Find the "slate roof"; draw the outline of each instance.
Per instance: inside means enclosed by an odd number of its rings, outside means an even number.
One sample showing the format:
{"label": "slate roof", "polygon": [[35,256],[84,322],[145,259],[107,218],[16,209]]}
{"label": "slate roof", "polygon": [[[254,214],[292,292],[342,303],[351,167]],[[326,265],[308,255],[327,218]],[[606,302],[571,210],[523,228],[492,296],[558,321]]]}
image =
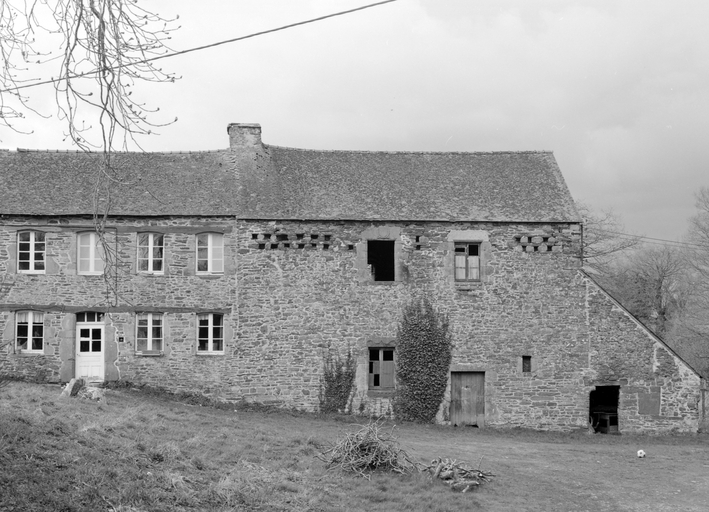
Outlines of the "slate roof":
{"label": "slate roof", "polygon": [[[152,216],[173,215],[234,215],[237,209],[233,174],[224,163],[224,151],[191,153],[115,153],[113,162],[117,170],[115,180],[103,180],[111,183],[111,213],[118,215]],[[88,154],[80,152],[19,151],[0,151],[0,214],[59,215],[93,214],[93,196],[101,160],[100,154]]]}
{"label": "slate roof", "polygon": [[403,152],[319,151],[268,146],[272,164],[277,195],[273,196],[278,203],[269,211],[262,211],[264,218],[277,212],[286,217],[316,219],[449,220],[552,222],[557,221],[579,222],[580,218],[552,152],[496,152],[478,153],[446,152],[437,153]]}
{"label": "slate roof", "polygon": [[[113,156],[119,174],[112,188],[111,214],[138,216],[234,216],[253,219],[349,220],[579,222],[580,218],[552,152],[442,153],[338,151],[305,150],[269,145],[254,148],[188,153],[119,153]],[[0,151],[0,214],[28,215],[84,215],[93,213],[92,199],[100,155],[75,152]]]}

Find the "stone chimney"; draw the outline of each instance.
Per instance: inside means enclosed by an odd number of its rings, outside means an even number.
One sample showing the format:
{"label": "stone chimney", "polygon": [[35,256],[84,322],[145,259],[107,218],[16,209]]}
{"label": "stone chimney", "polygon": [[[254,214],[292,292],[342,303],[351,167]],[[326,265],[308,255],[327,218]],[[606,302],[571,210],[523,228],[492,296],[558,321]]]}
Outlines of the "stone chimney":
{"label": "stone chimney", "polygon": [[260,148],[262,144],[261,137],[261,127],[259,124],[243,123],[233,123],[228,125],[227,131],[229,135],[230,143],[230,149],[256,148]]}

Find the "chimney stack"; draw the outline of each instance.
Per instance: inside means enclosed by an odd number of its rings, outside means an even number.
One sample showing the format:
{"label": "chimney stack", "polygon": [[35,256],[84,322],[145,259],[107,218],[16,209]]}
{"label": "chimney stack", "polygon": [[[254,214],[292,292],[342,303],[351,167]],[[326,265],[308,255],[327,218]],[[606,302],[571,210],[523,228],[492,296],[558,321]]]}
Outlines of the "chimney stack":
{"label": "chimney stack", "polygon": [[261,135],[261,128],[260,124],[248,123],[233,123],[228,125],[227,131],[229,135],[231,149],[246,148],[256,148],[262,146]]}

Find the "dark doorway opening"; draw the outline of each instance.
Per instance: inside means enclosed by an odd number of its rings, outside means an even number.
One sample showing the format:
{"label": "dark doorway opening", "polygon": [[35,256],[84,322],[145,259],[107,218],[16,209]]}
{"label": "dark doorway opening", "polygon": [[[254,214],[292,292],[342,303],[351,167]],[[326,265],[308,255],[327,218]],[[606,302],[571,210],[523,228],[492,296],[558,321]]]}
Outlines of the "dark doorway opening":
{"label": "dark doorway opening", "polygon": [[595,390],[591,391],[589,405],[589,414],[591,425],[595,432],[607,434],[619,434],[618,421],[618,407],[620,386],[596,386]]}
{"label": "dark doorway opening", "polygon": [[371,267],[374,281],[395,281],[395,261],[394,240],[368,240],[367,251],[367,262]]}

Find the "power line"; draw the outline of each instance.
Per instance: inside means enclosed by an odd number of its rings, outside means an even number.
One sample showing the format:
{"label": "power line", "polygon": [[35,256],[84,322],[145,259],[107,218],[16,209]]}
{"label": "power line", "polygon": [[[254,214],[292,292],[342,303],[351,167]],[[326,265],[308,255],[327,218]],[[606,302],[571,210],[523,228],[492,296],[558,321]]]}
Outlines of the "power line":
{"label": "power line", "polygon": [[680,246],[689,246],[703,248],[709,248],[709,245],[703,244],[697,244],[689,242],[674,241],[670,240],[663,239],[630,234],[616,231],[609,230],[601,228],[589,228],[595,231],[617,235],[629,238],[637,239],[641,240],[648,241],[647,243],[656,243],[656,245],[660,245],[673,244]]}
{"label": "power line", "polygon": [[[235,42],[307,24],[359,11],[397,1],[398,0],[385,0],[374,3],[343,11],[338,12],[266,30],[222,41],[162,55],[134,62],[127,63],[109,68],[111,70],[116,70],[131,66],[134,66],[189,53],[203,50],[226,44]],[[61,78],[53,78],[51,79],[0,90],[0,93],[15,91],[32,87],[54,83],[63,79]],[[67,77],[70,79],[80,78],[98,73],[99,69]]]}

